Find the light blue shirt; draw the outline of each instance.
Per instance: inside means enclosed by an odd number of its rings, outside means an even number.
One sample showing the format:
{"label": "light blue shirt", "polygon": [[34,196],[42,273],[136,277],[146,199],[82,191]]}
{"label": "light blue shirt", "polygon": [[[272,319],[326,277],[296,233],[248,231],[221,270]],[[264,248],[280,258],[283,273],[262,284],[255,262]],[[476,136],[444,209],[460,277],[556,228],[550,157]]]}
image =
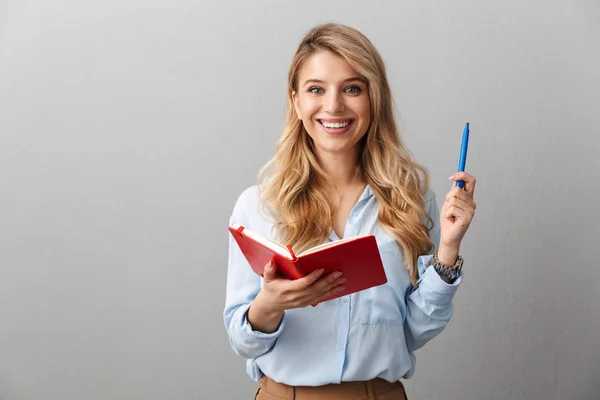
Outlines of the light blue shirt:
{"label": "light blue shirt", "polygon": [[[377,220],[379,204],[368,184],[350,214],[344,232],[344,237],[366,234],[375,234],[388,281],[386,284],[306,308],[286,310],[278,330],[268,334],[253,330],[246,318],[247,310],[264,283],[262,278],[254,273],[230,234],[227,284],[224,321],[232,349],[246,360],[246,372],[256,382],[264,374],[277,381],[291,385],[316,386],[344,381],[362,381],[379,377],[391,382],[413,376],[416,359],[413,353],[443,330],[452,316],[453,310],[452,299],[461,281],[462,275],[451,284],[443,281],[431,265],[433,255],[419,256],[419,284],[417,289],[413,289],[404,263],[402,250],[395,240],[382,229]],[[245,190],[236,201],[230,220],[230,224],[237,223],[270,239],[271,225],[261,215],[258,208],[259,191],[256,185]],[[430,235],[437,248],[439,241],[439,211],[433,191],[425,194],[425,208],[435,223]],[[338,240],[334,230],[327,240]]]}

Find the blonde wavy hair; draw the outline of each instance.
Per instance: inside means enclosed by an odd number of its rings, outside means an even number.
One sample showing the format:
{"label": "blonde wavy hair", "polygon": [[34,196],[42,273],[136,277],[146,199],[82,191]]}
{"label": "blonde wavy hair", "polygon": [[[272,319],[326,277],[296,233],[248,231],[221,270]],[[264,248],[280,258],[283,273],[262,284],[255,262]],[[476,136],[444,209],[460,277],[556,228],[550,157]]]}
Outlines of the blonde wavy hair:
{"label": "blonde wavy hair", "polygon": [[432,252],[433,245],[428,233],[435,223],[424,209],[424,194],[430,184],[427,170],[413,160],[399,136],[394,116],[392,98],[383,61],[377,50],[365,36],[355,29],[341,24],[321,24],[309,31],[301,41],[293,57],[288,73],[288,92],[285,125],[274,155],[259,172],[258,179],[261,190],[261,208],[264,214],[273,224],[275,238],[282,243],[291,245],[296,253],[324,242],[331,232],[333,211],[335,206],[327,186],[325,174],[316,159],[312,141],[295,112],[291,93],[298,90],[298,75],[304,63],[317,52],[328,51],[344,58],[367,83],[371,112],[371,121],[367,132],[360,142],[360,152],[357,173],[371,187],[379,204],[378,220],[382,228],[396,240],[402,248],[405,266],[408,270],[413,287],[418,280],[418,256]]}

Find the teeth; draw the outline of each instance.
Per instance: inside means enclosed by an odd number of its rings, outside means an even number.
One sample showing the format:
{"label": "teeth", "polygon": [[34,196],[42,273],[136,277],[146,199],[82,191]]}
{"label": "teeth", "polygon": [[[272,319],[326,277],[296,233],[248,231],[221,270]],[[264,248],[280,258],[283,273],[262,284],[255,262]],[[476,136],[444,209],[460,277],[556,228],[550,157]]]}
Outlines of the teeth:
{"label": "teeth", "polygon": [[348,126],[350,122],[349,121],[341,123],[331,123],[323,121],[320,122],[327,128],[332,128],[337,129],[342,128]]}

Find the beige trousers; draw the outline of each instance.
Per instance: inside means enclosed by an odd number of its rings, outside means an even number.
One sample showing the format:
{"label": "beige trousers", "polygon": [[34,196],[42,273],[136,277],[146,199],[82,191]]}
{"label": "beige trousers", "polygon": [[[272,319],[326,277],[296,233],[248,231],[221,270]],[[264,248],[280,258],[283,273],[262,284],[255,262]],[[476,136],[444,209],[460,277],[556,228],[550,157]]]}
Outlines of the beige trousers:
{"label": "beige trousers", "polygon": [[264,375],[259,382],[255,395],[255,400],[406,400],[406,395],[403,384],[400,381],[392,383],[379,378],[364,382],[343,382],[339,384],[331,384],[317,387],[301,386],[291,386],[276,382]]}

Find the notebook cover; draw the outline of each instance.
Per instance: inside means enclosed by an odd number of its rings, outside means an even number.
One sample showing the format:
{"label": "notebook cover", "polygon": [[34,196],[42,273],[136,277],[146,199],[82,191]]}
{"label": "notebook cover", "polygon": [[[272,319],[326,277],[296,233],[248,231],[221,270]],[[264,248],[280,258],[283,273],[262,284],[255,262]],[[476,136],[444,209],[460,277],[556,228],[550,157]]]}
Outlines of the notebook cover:
{"label": "notebook cover", "polygon": [[387,279],[375,237],[371,235],[357,238],[319,250],[313,253],[300,256],[294,260],[283,257],[243,233],[244,226],[237,230],[229,226],[230,231],[254,272],[262,276],[265,265],[272,260],[277,264],[277,272],[291,279],[296,279],[306,275],[312,271],[321,268],[326,269],[323,275],[340,270],[347,281],[342,285],[346,288],[322,301],[329,300],[387,283]]}

